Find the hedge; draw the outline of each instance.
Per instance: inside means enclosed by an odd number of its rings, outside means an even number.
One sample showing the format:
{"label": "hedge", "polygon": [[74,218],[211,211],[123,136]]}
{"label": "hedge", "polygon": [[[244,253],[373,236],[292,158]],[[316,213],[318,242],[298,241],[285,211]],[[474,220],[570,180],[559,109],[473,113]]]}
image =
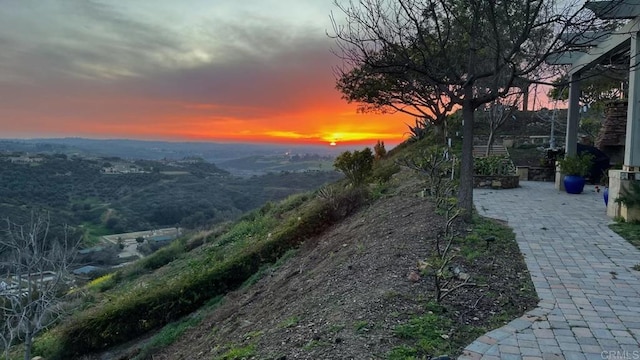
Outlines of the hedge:
{"label": "hedge", "polygon": [[194,262],[192,267],[163,282],[160,286],[139,287],[121,297],[112,299],[104,306],[92,308],[77,315],[55,330],[52,335],[59,338],[60,346],[55,354],[44,354],[50,359],[64,359],[102,350],[128,341],[167,324],[198,309],[210,299],[236,289],[264,265],[275,262],[278,258],[310,237],[317,235],[342,218],[356,210],[366,199],[366,193],[360,189],[352,189],[336,195],[333,199],[316,200],[308,203],[299,216],[291,219],[265,240],[252,243],[238,252],[213,265],[206,259],[199,262]]}

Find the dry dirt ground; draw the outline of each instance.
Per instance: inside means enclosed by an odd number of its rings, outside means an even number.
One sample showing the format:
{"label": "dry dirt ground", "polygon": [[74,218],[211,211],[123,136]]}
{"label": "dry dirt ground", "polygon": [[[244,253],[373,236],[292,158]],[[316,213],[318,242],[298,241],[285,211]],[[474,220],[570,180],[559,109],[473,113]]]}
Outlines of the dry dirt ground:
{"label": "dry dirt ground", "polygon": [[[434,295],[431,277],[416,276],[418,262],[430,256],[437,236],[442,233],[445,219],[435,214],[431,204],[420,196],[419,182],[415,181],[396,190],[394,196],[384,196],[325,232],[322,236],[307,241],[294,256],[278,268],[269,272],[253,286],[229,294],[218,308],[197,326],[188,330],[177,342],[153,355],[152,359],[216,359],[227,353],[228,359],[241,358],[230,354],[229,349],[252,349],[251,359],[385,359],[390,349],[408,342],[395,336],[393,331],[396,326],[407,322],[410,316],[425,313],[425,305]],[[446,300],[445,305],[458,324],[485,325],[489,317],[507,303],[514,305],[523,312],[535,305],[535,296],[523,297],[516,284],[529,277],[517,245],[513,241],[510,245],[488,250],[472,262],[462,262],[461,266],[482,286],[465,287]],[[453,341],[458,336],[477,336],[477,334],[459,333],[454,327],[447,332]],[[450,349],[449,355],[460,353],[460,347]],[[443,354],[420,354],[426,358]]]}

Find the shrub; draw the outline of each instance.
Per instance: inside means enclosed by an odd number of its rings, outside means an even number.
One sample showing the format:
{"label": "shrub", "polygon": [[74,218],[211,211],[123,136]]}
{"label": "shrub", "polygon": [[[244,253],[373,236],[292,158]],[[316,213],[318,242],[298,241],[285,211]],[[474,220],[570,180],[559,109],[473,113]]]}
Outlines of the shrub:
{"label": "shrub", "polygon": [[512,162],[508,156],[500,155],[495,155],[482,158],[474,158],[474,175],[503,176],[510,176],[516,174],[516,169]]}
{"label": "shrub", "polygon": [[389,181],[393,175],[400,171],[400,167],[396,164],[390,161],[377,161],[373,167],[372,178],[376,180],[379,184],[385,183]]}
{"label": "shrub", "polygon": [[347,151],[338,156],[333,165],[339,170],[343,172],[347,178],[354,186],[358,186],[364,184],[371,175],[374,156],[368,147],[363,150],[351,152]]}
{"label": "shrub", "polygon": [[562,172],[566,175],[582,176],[586,176],[589,172],[593,164],[593,160],[594,156],[588,153],[584,153],[573,156],[565,156],[565,158],[558,159],[558,164]]}
{"label": "shrub", "polygon": [[54,334],[50,333],[45,333],[35,338],[33,346],[33,354],[38,354],[48,359],[54,357],[58,353],[59,353],[63,350],[62,345]]}
{"label": "shrub", "polygon": [[258,269],[260,254],[256,252],[250,252],[237,255],[213,266],[183,273],[159,285],[152,287],[142,286],[112,300],[100,308],[94,308],[80,314],[59,329],[63,351],[56,358],[71,358],[81,354],[106,348],[113,345],[127,341],[146,332],[159,327],[199,308],[210,298],[238,287],[241,283]]}
{"label": "shrub", "polygon": [[447,155],[449,150],[443,147],[435,145],[431,145],[420,149],[400,159],[399,162],[403,165],[422,174],[426,177],[426,189],[428,194],[435,198],[440,198],[450,196],[454,189],[454,184],[451,180],[453,169],[456,165],[452,158]]}
{"label": "shrub", "polygon": [[142,259],[141,262],[141,266],[145,269],[152,270],[157,269],[163,266],[176,259],[185,252],[185,242],[183,239],[179,239],[172,242],[171,244],[160,249],[151,255]]}
{"label": "shrub", "polygon": [[640,182],[633,181],[629,183],[629,188],[621,188],[621,191],[618,197],[615,201],[617,203],[622,204],[629,208],[640,208]]}
{"label": "shrub", "polygon": [[120,277],[119,273],[115,272],[114,273],[110,273],[99,277],[91,281],[87,286],[90,289],[94,289],[99,292],[103,292],[110,289],[114,287],[118,281]]}
{"label": "shrub", "polygon": [[427,137],[432,134],[433,130],[431,124],[425,118],[421,118],[417,117],[415,120],[415,126],[407,125],[409,129],[409,142],[415,142],[421,140]]}

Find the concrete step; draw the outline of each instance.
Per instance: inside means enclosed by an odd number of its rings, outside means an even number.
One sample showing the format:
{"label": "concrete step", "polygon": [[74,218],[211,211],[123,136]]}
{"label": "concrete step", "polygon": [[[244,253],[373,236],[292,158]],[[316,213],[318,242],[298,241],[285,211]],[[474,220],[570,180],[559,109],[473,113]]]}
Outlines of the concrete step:
{"label": "concrete step", "polygon": [[[491,148],[491,150],[490,154],[493,155],[506,155],[508,156],[509,154],[506,148],[502,145],[498,145],[494,144]],[[473,156],[476,157],[485,157],[487,146],[485,145],[475,145],[473,149]]]}

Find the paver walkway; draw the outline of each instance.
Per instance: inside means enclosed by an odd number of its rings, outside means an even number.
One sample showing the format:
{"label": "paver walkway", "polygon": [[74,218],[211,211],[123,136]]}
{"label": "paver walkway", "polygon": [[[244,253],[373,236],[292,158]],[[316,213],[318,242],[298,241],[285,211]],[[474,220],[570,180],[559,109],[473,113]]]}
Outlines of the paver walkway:
{"label": "paver walkway", "polygon": [[640,359],[640,273],[630,268],[640,262],[640,252],[606,226],[612,221],[607,216],[601,193],[596,193],[593,186],[587,186],[583,194],[571,195],[555,190],[553,183],[535,182],[521,182],[521,188],[509,190],[494,190],[478,189],[474,191],[474,204],[481,215],[504,220],[513,228],[540,300],[538,307],[503,327],[490,332],[468,345],[460,359]]}

